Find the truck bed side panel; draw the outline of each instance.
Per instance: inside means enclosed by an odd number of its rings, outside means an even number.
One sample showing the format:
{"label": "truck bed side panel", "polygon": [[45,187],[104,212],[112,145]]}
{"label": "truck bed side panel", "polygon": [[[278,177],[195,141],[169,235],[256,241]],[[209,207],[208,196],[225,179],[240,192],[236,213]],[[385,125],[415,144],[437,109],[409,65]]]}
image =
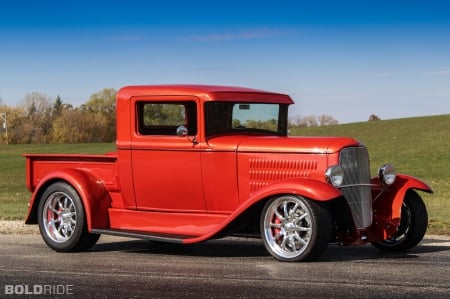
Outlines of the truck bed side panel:
{"label": "truck bed side panel", "polygon": [[53,172],[65,169],[82,169],[95,175],[105,186],[108,190],[115,191],[118,189],[116,159],[117,159],[116,155],[111,154],[105,155],[56,155],[28,154],[23,156],[27,157],[26,168],[26,179],[27,187],[30,192],[34,192],[35,189],[44,177]]}

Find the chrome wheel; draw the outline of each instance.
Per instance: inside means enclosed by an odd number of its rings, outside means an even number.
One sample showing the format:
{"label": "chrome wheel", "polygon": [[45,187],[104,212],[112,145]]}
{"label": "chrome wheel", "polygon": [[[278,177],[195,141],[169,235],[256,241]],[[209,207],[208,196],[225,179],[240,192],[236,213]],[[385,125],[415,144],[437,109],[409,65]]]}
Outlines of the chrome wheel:
{"label": "chrome wheel", "polygon": [[38,218],[39,228],[42,236],[47,245],[57,251],[64,252],[80,251],[85,250],[93,246],[97,241],[100,235],[91,233],[88,231],[86,218],[83,203],[80,196],[72,186],[64,182],[55,182],[47,187],[43,192],[40,198],[38,209]]}
{"label": "chrome wheel", "polygon": [[286,195],[278,197],[267,203],[264,209],[261,221],[261,233],[266,247],[271,254],[276,258],[282,261],[294,261],[310,259],[321,254],[328,244],[331,230],[327,211],[316,204],[302,197]]}
{"label": "chrome wheel", "polygon": [[268,242],[269,247],[280,256],[284,258],[291,258],[300,255],[307,247],[310,241],[312,225],[311,220],[311,216],[308,210],[303,203],[296,198],[292,197],[281,197],[272,203],[266,213],[264,219],[264,235]]}
{"label": "chrome wheel", "polygon": [[48,198],[44,206],[43,212],[42,214],[45,231],[49,238],[55,242],[60,243],[65,242],[71,238],[76,228],[77,222],[77,211],[73,199],[67,194],[63,192],[55,192]]}

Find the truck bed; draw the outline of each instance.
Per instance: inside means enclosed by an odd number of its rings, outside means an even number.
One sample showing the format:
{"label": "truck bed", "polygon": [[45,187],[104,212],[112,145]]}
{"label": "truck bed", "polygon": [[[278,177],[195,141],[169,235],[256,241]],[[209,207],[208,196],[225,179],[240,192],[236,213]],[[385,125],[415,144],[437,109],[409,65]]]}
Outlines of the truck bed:
{"label": "truck bed", "polygon": [[102,155],[70,154],[26,154],[22,155],[26,158],[26,184],[29,191],[33,192],[41,180],[49,174],[56,171],[71,169],[80,169],[94,174],[98,179],[102,181],[104,185],[110,187],[109,189],[113,189],[117,184],[117,153],[109,153]]}

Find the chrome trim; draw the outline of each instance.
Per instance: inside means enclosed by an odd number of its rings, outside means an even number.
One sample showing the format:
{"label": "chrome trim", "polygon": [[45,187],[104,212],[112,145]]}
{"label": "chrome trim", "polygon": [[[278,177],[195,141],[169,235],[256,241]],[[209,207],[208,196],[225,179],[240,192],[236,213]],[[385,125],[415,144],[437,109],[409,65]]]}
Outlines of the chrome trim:
{"label": "chrome trim", "polygon": [[344,171],[344,180],[340,189],[350,208],[355,226],[358,229],[363,229],[369,227],[372,222],[372,197],[371,190],[373,185],[371,183],[369,159],[367,149],[363,146],[358,147],[349,147],[341,150],[339,158],[339,163]]}

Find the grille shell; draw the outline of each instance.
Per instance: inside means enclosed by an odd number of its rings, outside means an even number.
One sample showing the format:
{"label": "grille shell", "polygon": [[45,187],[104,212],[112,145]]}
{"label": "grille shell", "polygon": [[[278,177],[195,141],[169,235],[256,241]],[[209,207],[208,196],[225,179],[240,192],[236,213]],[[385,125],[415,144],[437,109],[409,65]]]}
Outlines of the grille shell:
{"label": "grille shell", "polygon": [[370,168],[367,147],[360,146],[362,147],[353,147],[345,148],[340,152],[339,163],[344,172],[344,179],[341,190],[351,210],[355,226],[358,229],[368,228],[372,222],[372,201],[370,181]]}

